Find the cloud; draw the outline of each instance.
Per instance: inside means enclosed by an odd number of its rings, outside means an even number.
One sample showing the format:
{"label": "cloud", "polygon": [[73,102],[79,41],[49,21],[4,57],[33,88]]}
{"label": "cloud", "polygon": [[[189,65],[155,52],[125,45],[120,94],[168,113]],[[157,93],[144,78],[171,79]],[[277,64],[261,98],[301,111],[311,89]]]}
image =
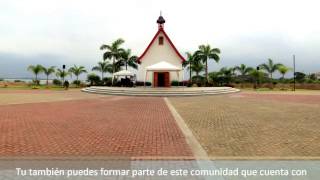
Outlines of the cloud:
{"label": "cloud", "polygon": [[253,66],[271,58],[289,65],[291,64],[292,54],[296,54],[299,67],[302,72],[319,71],[320,47],[320,22],[318,18],[320,14],[318,10],[319,2],[315,0],[302,1],[298,0],[241,0],[228,0],[224,1],[212,0],[191,0],[179,1],[165,0],[161,1],[149,0],[124,0],[110,1],[94,0],[90,1],[84,0],[30,0],[26,1],[10,0],[1,0],[0,5],[0,30],[1,40],[0,53],[14,55],[14,61],[3,61],[8,56],[1,56],[0,74],[6,72],[13,76],[24,76],[25,65],[37,62],[47,62],[40,60],[42,55],[54,56],[50,60],[54,65],[61,63],[70,64],[79,64],[91,67],[102,58],[102,51],[98,50],[102,43],[109,43],[120,37],[126,39],[125,48],[131,48],[134,54],[140,55],[151,40],[157,29],[156,20],[161,9],[166,20],[165,28],[170,37],[181,52],[196,50],[199,44],[209,44],[222,50],[221,61],[219,65],[209,64],[211,70],[221,66],[232,66],[243,62]]}

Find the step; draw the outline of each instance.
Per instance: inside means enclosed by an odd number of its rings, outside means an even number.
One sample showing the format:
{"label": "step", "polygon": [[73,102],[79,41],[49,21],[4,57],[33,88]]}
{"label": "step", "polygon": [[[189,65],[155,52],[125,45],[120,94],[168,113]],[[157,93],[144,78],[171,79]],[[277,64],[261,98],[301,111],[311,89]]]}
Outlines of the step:
{"label": "step", "polygon": [[140,91],[142,92],[137,91],[133,92],[127,91],[111,91],[97,90],[87,89],[83,91],[97,92],[104,93],[124,93],[141,94],[204,94],[211,93],[228,92],[233,92],[237,90],[223,90],[207,91],[188,91],[172,92],[148,92]]}
{"label": "step", "polygon": [[82,89],[83,92],[101,94],[109,95],[130,96],[154,96],[158,97],[173,96],[195,96],[212,95],[225,94],[230,93],[234,93],[239,92],[239,90],[234,88],[229,87],[213,88],[212,89],[208,88],[204,88],[203,90],[199,89],[191,89],[189,90],[177,88],[172,90],[168,89],[147,89],[149,90],[141,89],[124,89],[116,88],[92,87],[88,87],[90,88],[86,88]]}

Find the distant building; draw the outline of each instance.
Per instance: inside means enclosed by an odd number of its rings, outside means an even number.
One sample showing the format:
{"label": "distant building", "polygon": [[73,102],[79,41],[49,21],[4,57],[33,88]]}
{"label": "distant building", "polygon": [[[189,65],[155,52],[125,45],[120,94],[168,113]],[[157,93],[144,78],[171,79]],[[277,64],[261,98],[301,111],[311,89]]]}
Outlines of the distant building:
{"label": "distant building", "polygon": [[320,79],[320,72],[316,72],[318,73],[315,73],[316,78],[319,79]]}

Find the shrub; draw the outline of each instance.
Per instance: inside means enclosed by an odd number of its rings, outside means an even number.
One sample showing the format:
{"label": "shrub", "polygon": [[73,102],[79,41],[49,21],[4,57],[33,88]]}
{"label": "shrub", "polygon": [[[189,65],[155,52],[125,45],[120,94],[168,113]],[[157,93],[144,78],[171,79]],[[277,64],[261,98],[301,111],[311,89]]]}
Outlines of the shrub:
{"label": "shrub", "polygon": [[204,85],[205,85],[206,81],[205,77],[198,75],[200,76],[193,76],[192,79],[193,84],[197,84],[198,87],[200,87]]}
{"label": "shrub", "polygon": [[2,78],[0,78],[0,81],[4,81],[4,79]]}
{"label": "shrub", "polygon": [[62,85],[62,82],[61,81],[57,79],[53,79],[52,83],[55,85]]}
{"label": "shrub", "polygon": [[[136,81],[136,86],[144,86],[144,82],[142,81]],[[147,85],[145,86],[151,86],[152,84],[152,83],[147,81],[145,84]]]}
{"label": "shrub", "polygon": [[102,78],[104,79],[102,80],[104,85],[108,86],[112,86],[112,78],[110,77],[104,77],[106,78]]}
{"label": "shrub", "polygon": [[90,82],[91,87],[93,85],[100,85],[101,83],[100,76],[97,75],[93,73],[89,74],[87,76],[87,81]]}
{"label": "shrub", "polygon": [[40,84],[40,80],[32,80],[32,83],[36,85],[39,85]]}
{"label": "shrub", "polygon": [[189,88],[190,84],[190,81],[188,80],[184,80],[180,82],[179,81],[180,86],[188,86]]}
{"label": "shrub", "polygon": [[171,86],[179,86],[179,81],[174,80],[174,81],[171,82]]}
{"label": "shrub", "polygon": [[14,82],[22,82],[24,81],[18,80],[14,80]]}
{"label": "shrub", "polygon": [[308,83],[315,83],[316,81],[312,79],[311,79],[304,80]]}
{"label": "shrub", "polygon": [[82,83],[81,82],[80,80],[74,80],[72,83],[78,86]]}

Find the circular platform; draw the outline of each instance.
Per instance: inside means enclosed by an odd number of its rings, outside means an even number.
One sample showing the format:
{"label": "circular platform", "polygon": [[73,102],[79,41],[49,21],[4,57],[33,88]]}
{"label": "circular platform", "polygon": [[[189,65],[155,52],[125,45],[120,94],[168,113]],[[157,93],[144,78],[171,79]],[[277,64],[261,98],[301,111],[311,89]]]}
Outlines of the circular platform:
{"label": "circular platform", "polygon": [[173,96],[194,96],[213,95],[231,93],[239,92],[240,90],[234,88],[228,87],[180,87],[162,88],[138,87],[134,88],[116,87],[106,87],[96,86],[93,86],[82,89],[83,92],[101,94],[109,95],[130,96],[158,96],[162,97]]}

